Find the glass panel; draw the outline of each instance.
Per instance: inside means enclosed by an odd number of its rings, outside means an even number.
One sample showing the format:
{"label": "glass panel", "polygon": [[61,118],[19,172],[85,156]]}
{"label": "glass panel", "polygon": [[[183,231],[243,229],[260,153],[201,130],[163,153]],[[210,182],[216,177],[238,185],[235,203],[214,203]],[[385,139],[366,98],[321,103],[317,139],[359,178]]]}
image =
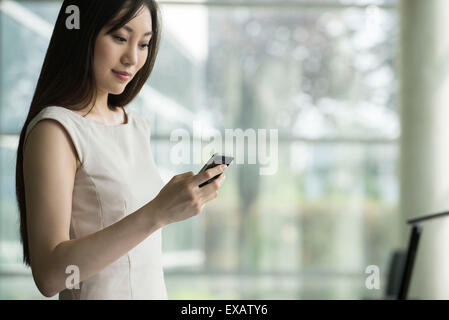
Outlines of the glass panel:
{"label": "glass panel", "polygon": [[49,299],[54,300],[58,300],[58,295],[50,298],[47,298],[40,293],[35,284],[32,276],[0,276],[0,299],[5,300],[47,300]]}
{"label": "glass panel", "polygon": [[0,184],[1,182],[0,196],[0,264],[21,264],[22,260],[22,247],[20,243],[19,224],[20,219],[19,217],[15,192],[15,173],[16,149],[11,148],[15,144],[15,139],[8,139],[4,137],[0,137]]}
{"label": "glass panel", "polygon": [[399,133],[396,99],[396,76],[394,66],[395,46],[397,42],[397,19],[395,11],[379,9],[373,10],[350,8],[342,10],[320,9],[309,9],[243,8],[213,8],[209,10],[208,22],[209,28],[209,54],[207,63],[208,99],[204,112],[216,112],[211,117],[217,125],[226,127],[279,128],[279,135],[307,138],[377,138],[396,139]]}

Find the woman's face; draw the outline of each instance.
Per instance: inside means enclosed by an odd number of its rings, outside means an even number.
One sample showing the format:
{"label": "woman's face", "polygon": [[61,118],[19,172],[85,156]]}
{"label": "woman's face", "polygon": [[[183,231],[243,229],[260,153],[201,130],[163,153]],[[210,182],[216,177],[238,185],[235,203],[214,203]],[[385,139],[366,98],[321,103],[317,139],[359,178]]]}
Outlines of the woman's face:
{"label": "woman's face", "polygon": [[[94,73],[99,92],[104,92],[117,95],[122,93],[127,85],[146,62],[149,51],[148,45],[152,35],[147,33],[152,32],[152,24],[150,11],[145,5],[136,17],[130,21],[122,28],[108,35],[106,27],[101,30],[96,40],[94,55]],[[129,73],[131,76],[121,76],[116,72],[122,72]]]}

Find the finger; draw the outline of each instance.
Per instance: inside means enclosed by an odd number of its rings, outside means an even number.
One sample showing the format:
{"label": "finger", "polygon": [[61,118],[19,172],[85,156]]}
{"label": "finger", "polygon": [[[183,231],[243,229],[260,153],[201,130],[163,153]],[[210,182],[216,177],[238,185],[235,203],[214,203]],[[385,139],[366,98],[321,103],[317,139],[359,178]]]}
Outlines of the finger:
{"label": "finger", "polygon": [[[217,188],[207,188],[207,189],[211,190],[209,192],[205,192],[200,198],[203,203],[206,203],[218,197],[219,192]],[[210,183],[212,184],[209,184],[203,188],[199,189],[201,190],[202,193],[204,191],[201,189],[206,189],[207,186],[208,187],[214,183]]]}
{"label": "finger", "polygon": [[212,198],[215,196],[215,192],[219,190],[223,184],[226,178],[226,177],[223,173],[222,175],[212,182],[200,188],[199,194],[201,198],[206,199],[211,199],[210,197],[212,196]]}
{"label": "finger", "polygon": [[205,206],[205,204],[204,202],[200,209],[200,214],[202,212]]}
{"label": "finger", "polygon": [[193,183],[197,186],[211,179],[225,171],[227,167],[228,166],[224,164],[222,165],[218,165],[205,171],[198,174],[197,174],[193,180]]}

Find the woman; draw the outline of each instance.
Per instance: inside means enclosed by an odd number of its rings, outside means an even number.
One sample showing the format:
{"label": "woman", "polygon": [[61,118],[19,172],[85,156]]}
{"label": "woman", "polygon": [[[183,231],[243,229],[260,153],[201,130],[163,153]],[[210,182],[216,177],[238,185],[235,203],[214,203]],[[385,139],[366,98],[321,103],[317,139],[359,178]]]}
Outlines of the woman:
{"label": "woman", "polygon": [[[203,182],[223,172],[225,168],[218,166],[198,175],[188,172],[175,176],[164,186],[154,162],[149,143],[150,127],[149,120],[125,108],[137,95],[152,71],[158,50],[160,35],[159,10],[154,0],[73,0],[64,1],[56,23],[28,115],[20,136],[16,170],[16,191],[20,214],[21,236],[25,264],[31,267],[34,280],[41,293],[49,298],[59,292],[59,299],[167,299],[161,260],[161,228],[167,224],[187,219],[200,213],[207,202],[215,198],[224,180],[224,175],[202,188],[197,187]],[[79,9],[80,29],[66,28],[68,7],[74,5]]]}

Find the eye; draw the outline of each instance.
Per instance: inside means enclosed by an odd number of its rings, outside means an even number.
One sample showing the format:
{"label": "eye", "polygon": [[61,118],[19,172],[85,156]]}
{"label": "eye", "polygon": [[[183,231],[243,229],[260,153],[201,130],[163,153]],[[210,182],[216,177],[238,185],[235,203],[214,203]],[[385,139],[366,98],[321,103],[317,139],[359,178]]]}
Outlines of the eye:
{"label": "eye", "polygon": [[127,40],[124,38],[116,35],[112,37],[115,37],[113,38],[120,42],[124,42]]}
{"label": "eye", "polygon": [[[119,42],[121,42],[122,43],[127,41],[126,39],[120,36],[116,35],[114,35],[113,38]],[[151,42],[147,42],[149,43],[141,44],[140,46],[143,51],[145,48],[149,48],[151,44]]]}

